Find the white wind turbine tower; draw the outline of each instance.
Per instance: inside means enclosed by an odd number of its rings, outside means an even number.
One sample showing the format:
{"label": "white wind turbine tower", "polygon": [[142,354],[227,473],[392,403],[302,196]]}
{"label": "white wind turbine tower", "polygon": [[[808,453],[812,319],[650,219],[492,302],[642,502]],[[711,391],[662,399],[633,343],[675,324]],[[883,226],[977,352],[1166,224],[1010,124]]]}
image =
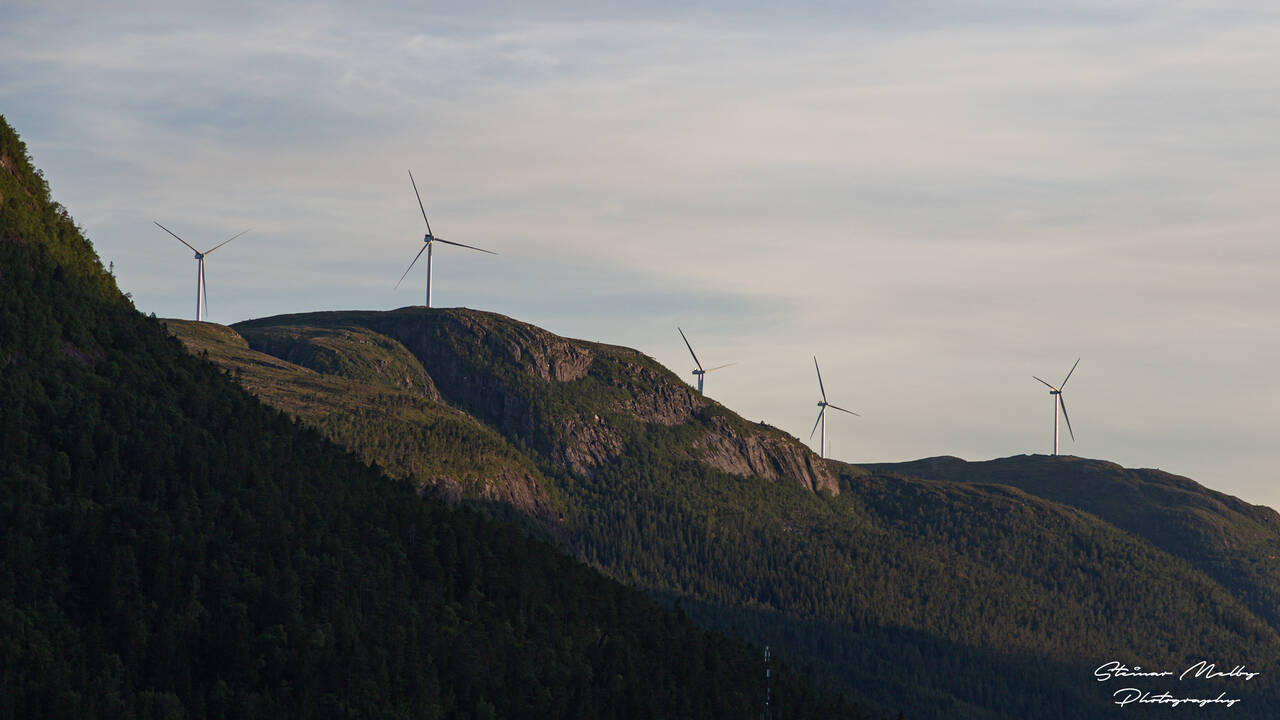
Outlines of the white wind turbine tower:
{"label": "white wind turbine tower", "polygon": [[825,421],[825,410],[829,408],[860,417],[858,413],[828,403],[823,385],[819,367],[815,355],[814,359],[822,400],[817,403],[820,409],[818,417],[810,437],[811,440],[820,425],[822,429],[820,443],[820,457],[825,459],[826,432]]}
{"label": "white wind turbine tower", "polygon": [[703,394],[704,378],[705,374],[720,369],[736,364],[737,363],[730,363],[708,369],[703,369],[690,344],[682,330],[678,327],[680,333],[694,360],[697,367],[691,373],[697,377],[697,388],[700,395]]}
{"label": "white wind turbine tower", "polygon": [[156,225],[193,251],[198,262],[197,285],[196,322],[203,321],[203,317],[207,312],[207,301],[205,285],[205,275],[204,271],[205,257],[229,242],[248,232],[248,230],[243,231],[220,243],[209,250],[202,252],[196,249],[180,237],[156,221],[153,221]]}
{"label": "white wind turbine tower", "polygon": [[1078,358],[1066,377],[1057,388],[1036,376],[1032,377],[1049,388],[1054,408],[1054,423],[1053,456],[1058,455],[1058,409],[1061,405],[1062,414],[1068,426],[1069,432],[1074,442],[1074,435],[1065,406],[1062,393],[1066,384],[1081,359]]}
{"label": "white wind turbine tower", "polygon": [[426,307],[431,308],[432,294],[431,290],[432,270],[432,246],[436,242],[457,246],[497,255],[498,253],[480,248],[447,240],[433,235],[422,201],[410,170],[409,175],[426,225],[427,231],[423,239],[424,246],[415,257],[395,286],[398,287],[424,251],[428,254],[427,268]]}

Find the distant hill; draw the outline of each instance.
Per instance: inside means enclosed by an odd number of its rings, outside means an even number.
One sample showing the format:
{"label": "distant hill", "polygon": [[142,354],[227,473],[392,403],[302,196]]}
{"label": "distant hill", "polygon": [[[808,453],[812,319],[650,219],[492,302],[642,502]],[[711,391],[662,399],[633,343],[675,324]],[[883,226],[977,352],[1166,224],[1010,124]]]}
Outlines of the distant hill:
{"label": "distant hill", "polygon": [[1185,560],[1232,591],[1247,606],[1275,629],[1280,630],[1280,513],[1207,488],[1190,479],[1153,469],[1127,469],[1113,463],[1067,456],[1017,456],[984,462],[967,462],[946,456],[902,463],[866,465],[866,469],[936,480],[972,483],[996,483],[1019,488],[1027,493],[1084,510]]}
{"label": "distant hill", "polygon": [[[1240,584],[1213,569],[1234,563],[1226,545],[1196,544],[1195,534],[1217,523],[1226,537],[1248,537],[1263,549],[1278,536],[1264,513],[1242,509],[1171,529],[1165,545],[1107,516],[995,481],[959,482],[917,477],[907,467],[859,467],[821,460],[795,438],[767,425],[745,421],[636,350],[561,337],[511,318],[471,310],[418,308],[384,312],[360,311],[290,315],[249,321],[213,331],[226,342],[195,345],[202,328],[170,320],[170,329],[271,402],[286,402],[257,369],[285,359],[324,379],[357,379],[382,392],[412,392],[397,378],[426,376],[439,395],[434,411],[471,417],[470,432],[495,446],[493,484],[458,482],[447,468],[453,440],[430,437],[419,447],[397,441],[394,454],[379,449],[385,438],[412,438],[415,431],[393,413],[361,417],[362,429],[346,428],[344,400],[317,390],[297,415],[368,460],[398,468],[417,483],[457,488],[463,498],[533,516],[514,490],[495,489],[525,467],[553,511],[539,521],[564,548],[614,577],[681,606],[701,622],[809,659],[819,672],[887,707],[904,707],[910,717],[1091,718],[1121,710],[1110,703],[1112,688],[1093,679],[1093,669],[1111,658],[1146,667],[1180,667],[1206,657],[1271,669],[1280,658],[1280,636],[1250,589],[1266,590],[1267,567],[1256,568],[1254,585]],[[1258,680],[1221,687],[1194,683],[1170,689],[1239,692],[1248,701],[1230,710],[1237,717],[1273,717],[1280,709],[1275,680],[1265,673]],[[1204,497],[1170,495],[1167,507],[1194,516]],[[1201,547],[1217,560],[1193,561],[1178,545]],[[1103,487],[1112,465],[1082,466]],[[1027,465],[1052,474],[1057,460],[1032,458]],[[383,355],[397,372],[374,371]],[[235,359],[247,347],[261,357]]]}
{"label": "distant hill", "polygon": [[[22,142],[0,117],[0,718],[697,718],[758,717],[764,706],[764,667],[760,650],[712,633],[515,529],[446,503],[412,483],[388,478],[287,415],[256,400],[219,367],[189,355],[158,321],[137,314],[32,166]],[[436,403],[434,389],[409,356],[386,345],[361,349],[371,365],[336,361],[324,376],[278,360],[257,370],[276,377],[299,413],[311,392],[343,407],[345,425],[375,413],[456,437],[450,447],[479,453],[404,466],[456,478],[460,491],[486,497],[490,471],[513,459],[512,481],[540,498],[520,507],[553,522],[554,495],[537,495],[542,478],[492,431]],[[780,663],[771,668],[772,698],[792,718],[864,717],[838,695],[818,690]],[[224,352],[236,334],[211,327],[203,339]],[[358,334],[332,340],[337,350],[366,340]],[[394,396],[368,380],[401,390]],[[399,401],[396,412],[374,412]]]}

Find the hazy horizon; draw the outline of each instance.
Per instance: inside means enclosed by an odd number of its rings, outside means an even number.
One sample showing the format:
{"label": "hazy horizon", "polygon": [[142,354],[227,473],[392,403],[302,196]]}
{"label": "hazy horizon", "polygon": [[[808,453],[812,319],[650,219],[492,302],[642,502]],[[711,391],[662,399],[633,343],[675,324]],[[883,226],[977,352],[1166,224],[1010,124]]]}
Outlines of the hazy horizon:
{"label": "hazy horizon", "polygon": [[818,356],[830,401],[863,414],[828,420],[829,456],[851,462],[894,462],[943,455],[979,460],[1052,451],[1049,393],[1032,376],[1056,383],[1082,358],[1064,396],[1077,440],[1061,429],[1061,453],[1165,470],[1256,503],[1278,507],[1280,393],[1271,377],[1280,364],[1278,227],[1280,10],[1243,3],[983,3],[979,8],[927,2],[893,6],[647,5],[394,4],[168,5],[9,4],[0,9],[0,107],[65,205],[143,313],[193,318],[195,264],[190,252],[151,223],[157,220],[202,250],[249,228],[250,232],[207,259],[209,321],[227,323],[284,313],[340,309],[388,309],[422,303],[424,266],[392,288],[420,247],[424,227],[406,170],[412,170],[436,234],[501,255],[444,247],[435,252],[434,304],[491,310],[570,336],[636,347],[693,382],[680,325],[705,366],[738,363],[706,377],[706,393],[751,420],[764,420],[807,441],[819,398],[811,357]]}

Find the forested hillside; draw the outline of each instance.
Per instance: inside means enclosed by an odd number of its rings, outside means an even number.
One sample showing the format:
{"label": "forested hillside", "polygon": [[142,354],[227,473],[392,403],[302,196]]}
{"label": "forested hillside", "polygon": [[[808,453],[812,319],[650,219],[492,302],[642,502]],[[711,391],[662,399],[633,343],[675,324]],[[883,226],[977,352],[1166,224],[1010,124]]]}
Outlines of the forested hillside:
{"label": "forested hillside", "polygon": [[995,483],[1016,487],[1028,493],[1089,512],[1190,563],[1226,587],[1263,620],[1280,631],[1280,514],[1268,507],[1252,505],[1234,497],[1211,490],[1190,479],[1153,469],[1127,469],[1113,463],[1067,456],[1024,456],[969,463],[956,458],[940,457],[902,463],[867,465],[869,470],[954,482]]}
{"label": "forested hillside", "polygon": [[[1006,486],[932,481],[900,473],[822,462],[795,439],[771,427],[746,421],[696,392],[664,368],[635,350],[567,339],[503,316],[474,311],[409,308],[388,312],[315,313],[259,319],[234,325],[237,347],[299,361],[326,354],[308,347],[333,337],[376,335],[362,347],[402,347],[432,380],[442,403],[491,429],[541,473],[558,505],[555,538],[579,557],[619,579],[681,606],[700,622],[807,657],[836,680],[880,702],[907,709],[909,717],[1088,718],[1118,710],[1092,672],[1113,658],[1145,667],[1180,667],[1206,657],[1265,670],[1256,680],[1193,684],[1168,689],[1215,696],[1224,689],[1248,700],[1230,710],[1237,717],[1272,717],[1278,710],[1275,680],[1265,671],[1280,661],[1280,637],[1249,601],[1214,575],[1114,521]],[[316,424],[379,463],[403,462],[378,453],[377,445],[409,431],[389,418],[354,432]],[[248,385],[265,382],[255,368],[267,363],[205,343],[209,358],[238,370]],[[303,417],[341,416],[341,399],[315,395]],[[306,372],[350,376],[326,367],[372,365],[351,356],[342,363],[313,361]],[[427,471],[408,475],[427,485],[446,480],[426,464]],[[175,332],[190,338],[192,329],[174,322]]]}
{"label": "forested hillside", "polygon": [[[13,130],[0,121],[0,718],[496,718],[758,717],[763,706],[763,664],[758,650],[713,634],[512,528],[446,504],[408,482],[389,479],[280,411],[263,406],[217,366],[189,355],[158,321],[140,316],[124,298],[66,212],[54,203]],[[783,666],[773,672],[774,703],[790,717],[861,717],[841,699],[816,691]]]}

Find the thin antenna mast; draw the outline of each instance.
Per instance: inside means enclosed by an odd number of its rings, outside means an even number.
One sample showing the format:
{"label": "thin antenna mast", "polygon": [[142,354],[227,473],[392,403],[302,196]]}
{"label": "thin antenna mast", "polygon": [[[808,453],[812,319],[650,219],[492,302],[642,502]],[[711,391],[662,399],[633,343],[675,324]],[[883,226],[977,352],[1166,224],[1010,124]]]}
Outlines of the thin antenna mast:
{"label": "thin antenna mast", "polygon": [[762,720],[771,720],[772,716],[771,701],[771,663],[772,657],[770,648],[767,644],[764,650],[765,682],[765,687],[764,708],[761,716]]}

